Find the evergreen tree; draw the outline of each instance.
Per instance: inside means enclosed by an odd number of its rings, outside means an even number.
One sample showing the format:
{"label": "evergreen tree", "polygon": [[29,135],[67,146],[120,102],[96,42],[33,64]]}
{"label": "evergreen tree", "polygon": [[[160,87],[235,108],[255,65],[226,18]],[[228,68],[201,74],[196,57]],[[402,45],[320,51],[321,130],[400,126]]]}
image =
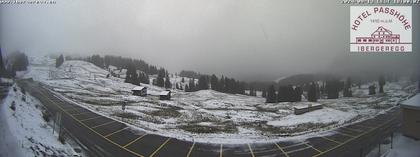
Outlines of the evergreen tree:
{"label": "evergreen tree", "polygon": [[212,90],[219,91],[219,87],[218,80],[217,76],[213,74],[210,79],[211,88]]}
{"label": "evergreen tree", "polygon": [[90,57],[90,62],[99,67],[102,68],[104,67],[104,59],[99,55],[92,55],[91,59]]}
{"label": "evergreen tree", "polygon": [[165,85],[165,79],[164,81],[165,74],[165,70],[161,68],[161,70],[160,68],[158,74],[157,78],[156,85],[160,87],[164,87]]}
{"label": "evergreen tree", "polygon": [[133,81],[132,79],[133,82],[131,83],[135,85],[140,85],[141,79],[141,78],[137,72],[134,72],[132,76]]}
{"label": "evergreen tree", "polygon": [[189,80],[188,88],[188,92],[191,92],[196,91],[196,88],[194,79],[193,78]]}
{"label": "evergreen tree", "polygon": [[0,46],[0,77],[4,76],[6,74],[6,70],[4,65],[2,53],[1,48]]}
{"label": "evergreen tree", "polygon": [[290,102],[294,101],[295,96],[295,92],[293,88],[293,86],[289,85],[287,86],[279,86],[277,98],[278,100],[278,102]]}
{"label": "evergreen tree", "polygon": [[418,85],[417,90],[419,94],[420,92],[420,78],[418,81]]}
{"label": "evergreen tree", "polygon": [[57,58],[56,59],[56,68],[60,67],[63,63],[64,62],[64,58],[62,54]]}
{"label": "evergreen tree", "polygon": [[352,93],[351,89],[352,85],[352,82],[350,77],[348,77],[346,81],[346,82],[343,92],[343,96],[346,97],[352,97]]}
{"label": "evergreen tree", "polygon": [[146,74],[142,72],[139,74],[140,81],[141,83],[148,84],[150,83],[149,76]]}
{"label": "evergreen tree", "polygon": [[303,91],[301,87],[298,86],[294,88],[294,101],[296,102],[300,102],[302,98]]}
{"label": "evergreen tree", "polygon": [[218,87],[219,91],[218,89],[219,92],[224,92],[225,94],[226,90],[226,87],[225,89],[226,83],[225,82],[226,80],[224,76],[222,74],[222,76],[219,83],[219,89]]}
{"label": "evergreen tree", "polygon": [[326,88],[325,86],[327,93],[328,100],[329,99],[337,99],[339,96],[339,94],[341,83],[340,81],[333,79],[335,80],[330,80],[326,82]]}
{"label": "evergreen tree", "polygon": [[134,84],[135,83],[135,79],[137,79],[137,76],[136,71],[133,65],[131,64],[130,64],[125,67],[127,68],[125,80],[126,83],[130,83]]}
{"label": "evergreen tree", "polygon": [[10,62],[12,74],[12,76],[15,76],[15,72],[18,71],[23,71],[27,70],[28,63],[29,65],[28,59],[25,53],[19,52],[15,52],[10,55],[8,60],[12,61]]}
{"label": "evergreen tree", "polygon": [[166,75],[165,82],[165,88],[172,88],[172,83],[171,85],[170,79],[168,75]]}
{"label": "evergreen tree", "polygon": [[202,74],[199,78],[198,83],[198,90],[205,90],[209,89],[209,85],[207,76],[203,75]]}
{"label": "evergreen tree", "polygon": [[277,102],[276,93],[274,85],[271,85],[268,89],[266,99],[266,103],[275,103]]}
{"label": "evergreen tree", "polygon": [[317,101],[316,90],[317,90],[316,88],[316,84],[314,83],[313,82],[310,86],[308,93],[308,101],[312,102],[316,102]]}
{"label": "evergreen tree", "polygon": [[379,86],[379,93],[384,93],[383,86],[384,86],[386,82],[384,76],[381,75],[379,78],[378,82]]}
{"label": "evergreen tree", "polygon": [[249,89],[249,95],[252,96],[256,96],[256,90],[252,87],[254,86],[250,86]]}
{"label": "evergreen tree", "polygon": [[375,95],[376,93],[376,88],[374,84],[373,84],[369,86],[369,95]]}
{"label": "evergreen tree", "polygon": [[266,90],[264,90],[266,89],[262,90],[262,97],[265,98],[266,98],[267,94]]}

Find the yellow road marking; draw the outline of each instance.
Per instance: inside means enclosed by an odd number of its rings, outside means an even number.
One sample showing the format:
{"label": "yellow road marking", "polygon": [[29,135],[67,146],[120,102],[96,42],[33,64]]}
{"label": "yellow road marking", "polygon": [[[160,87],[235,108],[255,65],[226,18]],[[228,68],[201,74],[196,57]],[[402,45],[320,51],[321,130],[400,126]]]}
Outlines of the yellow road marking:
{"label": "yellow road marking", "polygon": [[356,136],[352,135],[338,131],[336,131],[337,133],[345,136],[352,137],[354,138]]}
{"label": "yellow road marking", "polygon": [[285,153],[291,154],[292,153],[301,151],[307,149],[311,148],[312,147],[307,147],[306,145],[306,147],[294,150],[291,150]]}
{"label": "yellow road marking", "polygon": [[315,150],[320,153],[321,153],[323,152],[319,150],[311,145],[310,145],[306,143],[304,144],[309,147],[314,149]]}
{"label": "yellow road marking", "polygon": [[249,143],[247,144],[249,149],[252,156],[252,157],[256,157],[255,156],[252,149],[251,148],[250,144]]}
{"label": "yellow road marking", "polygon": [[165,144],[170,140],[172,139],[170,138],[168,138],[163,144],[158,147],[159,148],[155,150],[150,156],[151,157],[153,157]]}
{"label": "yellow road marking", "polygon": [[82,108],[76,107],[72,107],[68,109],[65,109],[63,110],[68,112],[71,111],[76,111],[80,109],[84,109]]}
{"label": "yellow road marking", "polygon": [[195,145],[195,143],[194,141],[191,147],[190,146],[189,152],[188,152],[186,157],[190,157],[192,151]]}
{"label": "yellow road marking", "polygon": [[126,127],[121,129],[108,134],[105,136],[104,137],[106,138],[114,134],[122,131],[128,128],[129,127]]}
{"label": "yellow road marking", "polygon": [[353,140],[363,136],[369,133],[370,133],[376,129],[377,129],[384,126],[392,121],[396,119],[397,118],[394,118],[382,124],[377,127],[370,129],[370,130],[359,135],[346,141],[345,142],[338,145],[332,148],[327,150],[322,153],[312,156],[314,157],[319,157],[319,156],[324,154],[335,149],[344,145]]}
{"label": "yellow road marking", "polygon": [[115,122],[117,122],[113,120],[109,122],[108,122],[98,125],[91,127],[94,128],[101,127],[102,126],[110,124]]}
{"label": "yellow road marking", "polygon": [[221,144],[220,147],[220,152],[219,157],[222,157],[223,155],[222,156],[223,152],[223,144]]}
{"label": "yellow road marking", "polygon": [[278,150],[279,148],[281,152],[287,157],[289,157],[287,153],[276,143],[273,143],[277,146]]}
{"label": "yellow road marking", "polygon": [[92,113],[90,112],[84,112],[80,113],[72,114],[74,116],[81,115],[89,113]]}
{"label": "yellow road marking", "polygon": [[334,143],[341,144],[341,142],[336,141],[332,139],[325,137],[320,137],[322,138],[329,141]]}
{"label": "yellow road marking", "polygon": [[372,129],[374,127],[363,126],[365,125],[360,124],[356,124],[356,126],[368,129]]}
{"label": "yellow road marking", "polygon": [[[73,118],[74,120],[78,122],[82,125],[98,135],[99,136],[104,138],[104,139],[120,148],[125,150],[135,155],[140,157],[144,157],[144,156],[126,148],[125,148],[109,139],[104,137],[104,136],[99,133],[82,122],[74,117],[74,116],[70,114],[59,105],[56,104],[45,95],[44,93],[40,92],[41,95],[48,101],[59,108],[65,113],[69,116]],[[317,157],[324,154],[341,146],[355,139],[365,135],[372,132],[372,131],[385,125],[396,119],[397,118],[394,118],[376,127],[371,128],[370,130],[359,135],[346,141],[345,142],[334,147],[323,152],[313,156],[313,157]],[[195,144],[195,142],[194,142],[188,154],[187,153],[187,157],[189,157],[192,150]],[[30,88],[34,91],[33,87],[27,86]],[[248,143],[248,146],[251,151],[252,151],[249,145]],[[365,127],[366,126],[358,125],[359,126]],[[287,146],[287,148],[290,147],[292,146]]]}
{"label": "yellow road marking", "polygon": [[97,119],[102,117],[104,116],[98,116],[89,118],[81,120],[80,119],[81,122],[90,120],[95,119]]}
{"label": "yellow road marking", "polygon": [[[109,142],[113,144],[122,149],[126,150],[126,151],[131,153],[135,155],[140,157],[144,157],[144,156],[133,151],[123,147],[122,146],[107,138],[106,138],[102,135],[85,124],[79,120],[77,119],[66,111],[59,105],[56,104],[47,97],[44,93],[40,92],[41,95],[47,100],[54,105],[59,108],[65,113],[79,123],[90,130],[95,133],[99,136],[103,138]],[[34,88],[30,87],[28,87],[32,89]]]}
{"label": "yellow road marking", "polygon": [[298,143],[291,145],[285,146],[283,147],[284,149],[296,146],[305,144],[307,142],[300,142],[302,143]]}
{"label": "yellow road marking", "polygon": [[144,134],[134,140],[130,142],[123,146],[124,147],[126,147],[137,141],[147,135],[148,134]]}
{"label": "yellow road marking", "polygon": [[358,133],[362,132],[362,130],[350,128],[346,127],[342,127],[341,129],[348,130],[355,132],[359,132]]}

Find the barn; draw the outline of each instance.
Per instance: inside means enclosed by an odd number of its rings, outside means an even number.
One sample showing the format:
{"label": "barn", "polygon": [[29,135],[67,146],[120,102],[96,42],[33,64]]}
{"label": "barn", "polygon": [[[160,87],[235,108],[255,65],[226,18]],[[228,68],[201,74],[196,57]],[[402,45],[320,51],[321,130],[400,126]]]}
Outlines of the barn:
{"label": "barn", "polygon": [[417,93],[416,95],[407,100],[400,103],[401,106],[402,116],[403,121],[402,124],[403,135],[417,139],[420,139],[420,93]]}
{"label": "barn", "polygon": [[170,100],[171,98],[171,91],[167,90],[165,91],[163,91],[159,93],[159,96],[160,100]]}
{"label": "barn", "polygon": [[142,96],[147,96],[147,87],[137,86],[132,89],[133,95]]}

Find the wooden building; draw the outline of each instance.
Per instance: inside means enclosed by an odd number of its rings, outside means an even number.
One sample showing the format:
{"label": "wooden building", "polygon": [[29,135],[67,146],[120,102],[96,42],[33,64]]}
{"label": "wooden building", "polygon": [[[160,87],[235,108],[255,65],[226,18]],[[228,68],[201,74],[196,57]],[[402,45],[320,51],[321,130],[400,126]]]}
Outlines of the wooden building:
{"label": "wooden building", "polygon": [[142,96],[147,96],[147,87],[137,86],[132,89],[133,95]]}
{"label": "wooden building", "polygon": [[307,105],[303,106],[295,106],[294,109],[294,114],[297,115],[303,114],[307,112],[310,112],[315,110],[322,109],[323,107],[323,105],[319,104],[313,104],[315,105],[309,104],[306,106]]}
{"label": "wooden building", "polygon": [[407,100],[400,103],[401,107],[402,115],[402,127],[403,135],[417,139],[420,139],[420,93],[417,93],[416,95]]}
{"label": "wooden building", "polygon": [[160,92],[159,96],[160,100],[170,100],[171,98],[171,91],[167,90],[165,91]]}

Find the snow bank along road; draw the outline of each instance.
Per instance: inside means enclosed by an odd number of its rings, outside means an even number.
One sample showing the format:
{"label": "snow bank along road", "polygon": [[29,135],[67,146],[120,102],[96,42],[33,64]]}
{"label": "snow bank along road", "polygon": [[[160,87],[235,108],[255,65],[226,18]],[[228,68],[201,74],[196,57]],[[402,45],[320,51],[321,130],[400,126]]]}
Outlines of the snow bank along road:
{"label": "snow bank along road", "polygon": [[170,157],[206,157],[225,156],[246,157],[269,156],[283,157],[332,156],[360,156],[366,153],[371,146],[384,137],[390,135],[398,126],[400,122],[400,113],[399,108],[394,108],[384,114],[379,115],[374,118],[332,130],[321,136],[312,137],[301,141],[280,141],[273,143],[263,143],[227,144],[211,144],[180,140],[144,132],[133,129],[125,124],[95,113],[77,105],[63,100],[60,96],[52,92],[38,83],[30,80],[21,80],[17,83],[32,95],[39,99],[52,113],[62,113],[63,117],[63,124],[66,130],[79,140],[80,142],[88,148],[92,156],[121,156],[128,157],[132,156],[143,157],[153,156]]}

